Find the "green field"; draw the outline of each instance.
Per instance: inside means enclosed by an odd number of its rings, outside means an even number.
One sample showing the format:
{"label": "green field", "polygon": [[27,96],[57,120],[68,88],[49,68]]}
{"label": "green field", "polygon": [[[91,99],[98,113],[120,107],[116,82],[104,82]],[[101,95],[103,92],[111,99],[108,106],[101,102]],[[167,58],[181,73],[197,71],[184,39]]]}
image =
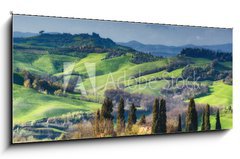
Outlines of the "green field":
{"label": "green field", "polygon": [[[232,115],[233,114],[229,113],[226,114],[222,112],[220,115],[220,118],[222,129],[231,129],[232,127],[232,123],[233,125],[232,120]],[[210,117],[211,125],[211,129],[214,130],[215,130],[215,126],[216,122],[215,115],[211,115]]]}
{"label": "green field", "polygon": [[19,85],[13,84],[13,122],[14,124],[19,123],[23,123],[28,121],[32,121],[47,117],[59,116],[66,113],[71,112],[78,111],[87,112],[91,112],[96,111],[99,107],[100,109],[100,104],[90,102],[82,101],[76,99],[72,99],[64,97],[60,97],[52,95],[47,95],[40,93],[39,93],[32,89],[23,87]]}
{"label": "green field", "polygon": [[22,69],[20,70],[25,70],[33,73],[40,74],[53,74],[57,73],[62,72],[64,62],[75,62],[80,60],[80,58],[63,55],[56,55],[47,53],[43,54],[29,53],[19,51],[15,51],[13,54],[14,61],[13,66],[14,70],[16,70],[18,68]]}
{"label": "green field", "polygon": [[158,97],[162,94],[160,92],[161,88],[166,87],[164,86],[168,85],[168,81],[164,80],[160,80],[162,81],[154,81],[142,84],[138,84],[127,87],[125,90],[126,91],[130,93],[134,93],[143,94],[152,95],[156,97]]}
{"label": "green field", "polygon": [[221,81],[217,81],[212,83],[214,84],[210,86],[210,93],[208,95],[201,97],[195,99],[196,104],[197,103],[206,104],[210,104],[212,106],[228,106],[232,105],[232,86],[230,85],[225,84]]}

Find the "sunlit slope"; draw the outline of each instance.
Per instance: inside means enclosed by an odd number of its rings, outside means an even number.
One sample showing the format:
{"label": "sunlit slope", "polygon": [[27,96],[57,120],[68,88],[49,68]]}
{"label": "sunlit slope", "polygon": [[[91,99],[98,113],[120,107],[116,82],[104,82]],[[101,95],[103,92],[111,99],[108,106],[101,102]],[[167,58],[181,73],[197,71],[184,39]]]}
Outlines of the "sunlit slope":
{"label": "sunlit slope", "polygon": [[58,73],[63,71],[63,67],[65,62],[70,62],[72,63],[80,60],[80,58],[70,56],[62,55],[58,55],[50,54],[47,52],[43,54],[39,54],[32,52],[27,52],[29,53],[18,51],[14,51],[13,56],[13,68],[14,70],[19,69],[28,71],[39,75],[46,74],[53,74]]}
{"label": "sunlit slope", "polygon": [[226,84],[221,81],[217,81],[212,83],[214,84],[210,86],[210,93],[205,96],[197,98],[195,100],[196,103],[206,104],[210,104],[212,106],[228,106],[232,105],[232,86]]}
{"label": "sunlit slope", "polygon": [[66,97],[60,97],[52,95],[47,95],[40,93],[39,93],[32,89],[23,87],[19,85],[13,84],[13,123],[20,123],[30,121],[32,121],[43,118],[48,117],[58,116],[69,112],[79,111],[86,112],[93,112],[100,108],[100,104],[96,103],[88,102],[75,99],[71,99]]}

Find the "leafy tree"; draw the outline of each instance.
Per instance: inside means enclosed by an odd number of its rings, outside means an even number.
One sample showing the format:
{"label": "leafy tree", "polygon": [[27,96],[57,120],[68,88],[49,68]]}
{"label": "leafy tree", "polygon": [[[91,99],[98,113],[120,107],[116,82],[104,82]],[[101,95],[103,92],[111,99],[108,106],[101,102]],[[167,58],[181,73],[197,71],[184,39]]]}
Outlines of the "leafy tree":
{"label": "leafy tree", "polygon": [[118,107],[117,122],[117,132],[121,133],[124,129],[125,127],[125,123],[124,108],[124,102],[123,98],[120,98],[120,101]]}
{"label": "leafy tree", "polygon": [[157,123],[159,115],[159,100],[157,97],[154,102],[153,109],[153,111],[152,115],[153,113],[152,122],[152,133],[154,134],[158,132],[158,124]]}
{"label": "leafy tree", "polygon": [[219,109],[218,108],[216,115],[216,130],[221,130],[223,128],[221,128],[220,115]]}
{"label": "leafy tree", "polygon": [[24,81],[24,87],[28,88],[32,88],[32,83],[31,85],[30,79],[28,79]]}
{"label": "leafy tree", "polygon": [[196,109],[195,102],[193,98],[191,98],[189,104],[186,116],[186,131],[188,132],[197,131],[198,127],[198,115]]}
{"label": "leafy tree", "polygon": [[42,30],[38,32],[40,33],[39,34],[41,35],[46,31]]}
{"label": "leafy tree", "polygon": [[132,104],[129,111],[128,120],[128,129],[131,130],[132,126],[135,124],[137,119],[136,114],[136,108],[134,104],[132,102]]}
{"label": "leafy tree", "polygon": [[182,124],[181,119],[181,115],[179,113],[178,120],[178,125],[177,132],[181,132],[182,130]]}
{"label": "leafy tree", "polygon": [[167,130],[166,127],[167,118],[166,113],[166,101],[163,99],[161,99],[160,103],[159,118],[159,131],[157,132],[162,133],[166,133]]}
{"label": "leafy tree", "polygon": [[139,124],[142,125],[146,124],[146,119],[145,114],[143,114],[140,119]]}
{"label": "leafy tree", "polygon": [[40,86],[39,87],[39,83],[38,79],[34,79],[33,83],[32,84],[33,88],[37,90],[38,90]]}

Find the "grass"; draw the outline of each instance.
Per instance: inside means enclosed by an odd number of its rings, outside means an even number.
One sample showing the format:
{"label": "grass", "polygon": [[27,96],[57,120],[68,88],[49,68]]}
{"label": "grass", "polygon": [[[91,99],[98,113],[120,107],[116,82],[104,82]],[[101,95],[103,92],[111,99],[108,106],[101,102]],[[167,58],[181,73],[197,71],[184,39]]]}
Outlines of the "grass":
{"label": "grass", "polygon": [[[220,120],[222,129],[231,129],[232,127],[232,114],[230,113],[226,113],[228,114],[224,113],[220,113]],[[216,119],[215,115],[212,115],[210,116],[211,130],[215,130],[216,126]]]}
{"label": "grass", "polygon": [[57,116],[70,112],[78,111],[89,112],[96,111],[99,107],[100,109],[100,104],[95,103],[91,102],[81,101],[76,99],[72,99],[64,97],[60,97],[51,95],[47,95],[39,93],[32,89],[23,87],[19,85],[13,84],[13,123],[22,123],[24,122],[37,120],[43,118]]}
{"label": "grass", "polygon": [[197,103],[206,104],[210,104],[212,106],[227,106],[232,105],[232,85],[228,85],[224,83],[221,81],[215,81],[210,87],[210,93],[208,95],[201,97],[195,99],[196,104]]}
{"label": "grass", "polygon": [[59,55],[47,54],[49,53],[43,54],[29,53],[18,51],[14,51],[13,56],[13,62],[14,60],[13,66],[15,71],[18,67],[19,68],[22,70],[26,70],[30,72],[35,73],[40,75],[45,74],[53,74],[57,73],[62,72],[64,62],[73,62],[78,61],[81,59],[80,58],[63,55]]}
{"label": "grass", "polygon": [[134,85],[126,88],[125,91],[129,92],[130,93],[134,93],[143,94],[152,95],[156,96],[156,97],[161,95],[160,93],[160,89],[167,85],[168,83],[168,81],[164,80],[160,80],[162,81],[154,81],[143,84]]}
{"label": "grass", "polygon": [[87,72],[86,67],[84,64],[89,62],[97,64],[96,65],[96,73],[97,71],[96,77],[94,77],[86,78],[83,82],[83,84],[88,93],[89,94],[93,94],[94,88],[93,90],[92,83],[94,81],[96,81],[96,86],[97,94],[101,96],[103,96],[106,89],[116,88],[120,85],[125,83],[124,82],[130,79],[134,75],[139,73],[140,72],[138,71],[143,72],[162,67],[168,64],[168,59],[162,59],[158,61],[144,63],[142,64],[137,64],[131,63],[131,56],[132,55],[128,54],[118,57],[112,59],[102,60],[106,55],[107,54],[104,54],[92,53],[75,64],[75,66],[69,66],[69,69],[65,69],[66,73],[70,72],[70,68],[74,68],[74,72],[77,72],[82,74],[86,74]]}
{"label": "grass", "polygon": [[185,56],[186,60],[188,60],[194,63],[193,65],[196,66],[201,66],[209,64],[213,61],[205,58],[198,58],[186,57]]}
{"label": "grass", "polygon": [[[166,80],[156,81],[152,81],[145,84],[137,84],[137,81],[148,81],[157,77],[167,78],[168,77],[176,78],[181,77],[183,68],[177,69],[167,73],[166,70],[138,77],[133,79],[133,76],[139,73],[163,67],[178,59],[176,58],[165,58],[157,61],[138,64],[131,63],[131,54],[127,54],[122,56],[103,60],[107,53],[90,53],[87,57],[80,59],[80,58],[62,55],[54,55],[46,53],[42,54],[14,51],[14,69],[19,68],[24,69],[39,74],[51,74],[55,76],[61,75],[64,73],[71,73],[71,66],[74,72],[76,73],[88,75],[88,67],[86,63],[95,65],[96,73],[96,77],[88,77],[83,80],[83,85],[87,91],[89,97],[93,99],[92,95],[94,90],[92,86],[92,82],[95,81],[97,94],[102,98],[106,89],[115,89],[120,85],[133,85],[124,90],[130,93],[135,93],[159,96],[160,94],[160,89],[168,84]],[[64,114],[65,113],[77,111],[90,111],[95,110],[101,106],[99,104],[61,97],[41,94],[33,90],[18,85],[14,85],[13,93],[14,103],[14,123],[18,123],[40,119],[46,117],[50,117]],[[224,84],[222,81],[206,81],[200,83],[210,85],[210,93],[204,96],[195,99],[196,103],[206,104],[207,103],[213,106],[227,106],[232,104],[232,86]],[[211,60],[199,58],[193,58],[185,57],[193,63],[194,66],[200,66],[208,64],[212,61]],[[62,71],[64,62],[72,62],[73,64],[68,67],[63,73]],[[223,116],[222,119],[227,128],[229,122],[232,121],[227,117]],[[219,63],[226,68],[231,68],[231,63],[227,62]],[[184,81],[179,81],[180,85]]]}
{"label": "grass", "polygon": [[225,68],[232,69],[232,62],[221,62],[219,63],[225,67]]}

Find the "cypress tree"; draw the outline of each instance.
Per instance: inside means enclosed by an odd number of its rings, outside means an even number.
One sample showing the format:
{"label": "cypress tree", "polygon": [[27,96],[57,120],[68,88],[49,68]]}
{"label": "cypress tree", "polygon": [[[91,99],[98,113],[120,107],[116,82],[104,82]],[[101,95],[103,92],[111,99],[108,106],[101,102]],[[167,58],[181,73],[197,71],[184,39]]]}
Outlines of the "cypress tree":
{"label": "cypress tree", "polygon": [[178,120],[178,125],[177,132],[181,132],[182,130],[182,124],[181,119],[181,115],[179,113]]}
{"label": "cypress tree", "polygon": [[202,118],[202,123],[201,130],[204,131],[209,131],[211,129],[210,118],[210,106],[207,104],[203,111]]}
{"label": "cypress tree", "polygon": [[100,110],[98,109],[95,116],[94,127],[94,131],[96,137],[100,132]]}
{"label": "cypress tree", "polygon": [[216,115],[216,130],[221,130],[223,128],[221,128],[220,115],[219,109],[218,108]]}
{"label": "cypress tree", "polygon": [[142,125],[146,124],[146,119],[145,114],[143,114],[140,119],[139,124]]}
{"label": "cypress tree", "polygon": [[105,134],[105,135],[109,135],[113,134],[114,130],[113,117],[112,113],[113,109],[113,104],[111,99],[107,97],[106,97],[103,102],[101,111],[100,115],[101,127],[101,132]]}
{"label": "cypress tree", "polygon": [[110,98],[106,97],[104,100],[103,105],[102,103],[101,116],[101,120],[106,119],[112,120],[113,118],[112,114],[113,108],[112,100]]}
{"label": "cypress tree", "polygon": [[201,131],[205,131],[205,108],[202,113],[202,120]]}
{"label": "cypress tree", "polygon": [[198,117],[196,109],[195,102],[193,98],[191,98],[189,104],[186,116],[186,131],[188,132],[197,131],[198,127]]}
{"label": "cypress tree", "polygon": [[204,116],[205,121],[204,122],[205,126],[203,127],[205,127],[205,131],[209,131],[211,129],[210,118],[210,108],[209,104],[207,104],[205,110],[205,118]]}
{"label": "cypress tree", "polygon": [[166,101],[163,99],[161,99],[160,103],[159,118],[159,128],[158,132],[161,133],[166,133],[167,130],[166,129],[167,116],[166,115]]}
{"label": "cypress tree", "polygon": [[120,101],[118,107],[117,122],[117,132],[120,133],[123,131],[124,131],[125,125],[124,109],[124,102],[123,98],[120,98]]}
{"label": "cypress tree", "polygon": [[131,130],[133,124],[135,124],[137,119],[136,114],[136,108],[134,104],[132,102],[132,104],[129,111],[128,120],[128,129]]}
{"label": "cypress tree", "polygon": [[158,121],[157,123],[159,116],[159,100],[157,97],[154,102],[153,109],[152,115],[153,113],[152,122],[152,132],[153,134],[158,132]]}

